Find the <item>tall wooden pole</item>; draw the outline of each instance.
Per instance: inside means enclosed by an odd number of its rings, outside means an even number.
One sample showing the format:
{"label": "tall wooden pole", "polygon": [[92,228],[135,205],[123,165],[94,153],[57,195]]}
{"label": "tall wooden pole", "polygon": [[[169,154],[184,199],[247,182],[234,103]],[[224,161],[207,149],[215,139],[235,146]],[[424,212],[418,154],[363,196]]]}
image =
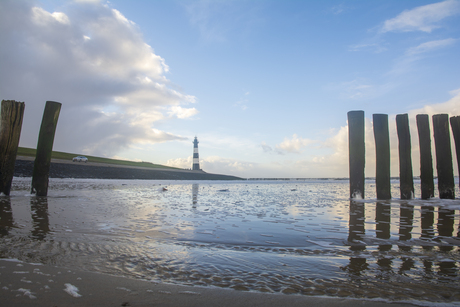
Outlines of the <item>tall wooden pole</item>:
{"label": "tall wooden pole", "polygon": [[436,165],[438,177],[438,183],[439,197],[445,199],[455,199],[455,188],[453,172],[452,155],[451,149],[449,127],[448,120],[449,116],[446,114],[438,114],[432,116],[435,143],[436,161]]}
{"label": "tall wooden pole", "polygon": [[2,100],[1,105],[0,143],[0,193],[4,193],[6,195],[10,195],[11,186],[13,177],[16,158],[20,137],[22,127],[23,117],[25,106],[24,102],[19,102],[12,100]]}
{"label": "tall wooden pole", "polygon": [[364,173],[365,163],[365,134],[364,111],[348,111],[349,145],[349,164],[350,198],[357,198],[361,197],[364,198],[364,185],[365,177]]}
{"label": "tall wooden pole", "polygon": [[390,144],[389,139],[388,116],[387,114],[373,114],[373,123],[375,144],[376,154],[376,185],[377,199],[382,200],[386,200],[391,199],[390,168]]}
{"label": "tall wooden pole", "polygon": [[[460,116],[450,117],[450,122],[454,139],[455,146],[456,150],[457,163],[459,175],[460,177]],[[459,186],[460,188],[460,184],[459,182]]]}
{"label": "tall wooden pole", "polygon": [[45,107],[39,135],[35,160],[32,178],[32,193],[36,193],[37,196],[47,196],[49,177],[49,170],[51,162],[51,156],[57,123],[61,107],[61,103],[52,101],[47,101]]}
{"label": "tall wooden pole", "polygon": [[416,116],[417,125],[418,129],[419,140],[420,156],[420,166],[421,188],[421,199],[428,199],[434,197],[434,186],[433,167],[431,147],[431,138],[429,122],[429,116],[426,114],[421,114]]}
{"label": "tall wooden pole", "polygon": [[411,199],[413,195],[414,191],[413,178],[411,156],[411,143],[409,125],[408,114],[400,114],[396,116],[397,131],[399,143],[400,174],[400,187],[401,199]]}

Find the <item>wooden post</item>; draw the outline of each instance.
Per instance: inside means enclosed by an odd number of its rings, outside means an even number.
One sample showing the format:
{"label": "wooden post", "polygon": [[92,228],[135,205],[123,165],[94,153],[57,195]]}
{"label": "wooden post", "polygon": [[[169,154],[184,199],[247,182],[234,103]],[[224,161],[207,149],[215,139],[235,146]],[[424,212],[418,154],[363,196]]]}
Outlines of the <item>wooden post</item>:
{"label": "wooden post", "polygon": [[421,199],[428,199],[434,197],[434,186],[433,167],[431,147],[431,139],[429,123],[429,116],[426,114],[421,114],[416,116],[417,125],[419,138],[420,156],[420,166],[421,188]]}
{"label": "wooden post", "polygon": [[33,172],[32,179],[32,193],[36,193],[37,196],[47,196],[49,177],[49,170],[51,162],[51,157],[56,127],[61,107],[61,103],[52,101],[47,101],[45,107],[38,140]]}
{"label": "wooden post", "polygon": [[413,179],[411,157],[411,143],[409,125],[408,114],[400,114],[396,116],[397,131],[399,143],[399,156],[400,164],[399,162],[400,178],[400,189],[401,199],[412,199],[412,197],[414,192]]}
{"label": "wooden post", "polygon": [[364,111],[350,111],[348,115],[349,143],[349,164],[350,198],[364,198],[364,185],[365,177],[364,173],[365,161],[365,134]]}
{"label": "wooden post", "polygon": [[22,125],[25,106],[24,102],[19,102],[12,100],[2,100],[1,107],[0,141],[0,193],[2,193],[9,196],[11,187],[19,141]]}
{"label": "wooden post", "polygon": [[[450,122],[454,139],[454,142],[456,150],[457,163],[459,175],[460,177],[460,116],[450,117]],[[460,188],[460,184],[459,182],[459,186]]]}
{"label": "wooden post", "polygon": [[432,116],[435,143],[436,161],[436,166],[438,177],[438,183],[439,197],[443,199],[455,199],[455,186],[454,182],[452,158],[449,129],[448,120],[449,116],[446,114],[438,114]]}
{"label": "wooden post", "polygon": [[390,168],[390,146],[389,139],[388,116],[387,114],[373,114],[373,123],[375,144],[376,154],[376,185],[377,199],[382,200],[386,200],[391,199]]}

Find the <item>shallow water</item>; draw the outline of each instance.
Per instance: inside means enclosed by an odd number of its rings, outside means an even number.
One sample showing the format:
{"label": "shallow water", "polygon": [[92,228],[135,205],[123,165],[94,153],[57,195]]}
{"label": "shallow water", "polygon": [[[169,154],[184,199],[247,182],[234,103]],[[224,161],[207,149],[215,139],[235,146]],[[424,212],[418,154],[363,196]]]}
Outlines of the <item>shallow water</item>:
{"label": "shallow water", "polygon": [[[30,178],[15,178],[11,197],[0,196],[0,258],[11,258],[141,279],[189,285],[227,287],[242,290],[363,298],[381,298],[396,301],[413,300],[429,302],[460,302],[460,200],[422,200],[375,202],[375,183],[368,181],[366,188],[366,199],[352,203],[348,198],[348,180],[270,181],[242,181],[232,182],[51,179],[49,197],[42,198],[29,195]],[[393,182],[392,196],[399,197],[398,183]],[[417,183],[415,194],[420,195]]]}

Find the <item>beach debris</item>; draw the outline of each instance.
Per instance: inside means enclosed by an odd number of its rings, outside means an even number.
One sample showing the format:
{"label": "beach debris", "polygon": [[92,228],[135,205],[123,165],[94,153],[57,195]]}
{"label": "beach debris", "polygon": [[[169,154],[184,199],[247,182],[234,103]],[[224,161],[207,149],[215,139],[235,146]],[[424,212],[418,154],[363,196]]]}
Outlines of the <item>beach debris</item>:
{"label": "beach debris", "polygon": [[124,302],[120,305],[123,306],[130,306],[132,305],[128,302]]}
{"label": "beach debris", "polygon": [[70,295],[76,298],[83,296],[78,293],[79,289],[75,286],[69,283],[66,283],[64,284],[66,288],[64,289],[62,289]]}
{"label": "beach debris", "polygon": [[221,190],[216,190],[219,192],[229,192],[229,189],[219,189]]}

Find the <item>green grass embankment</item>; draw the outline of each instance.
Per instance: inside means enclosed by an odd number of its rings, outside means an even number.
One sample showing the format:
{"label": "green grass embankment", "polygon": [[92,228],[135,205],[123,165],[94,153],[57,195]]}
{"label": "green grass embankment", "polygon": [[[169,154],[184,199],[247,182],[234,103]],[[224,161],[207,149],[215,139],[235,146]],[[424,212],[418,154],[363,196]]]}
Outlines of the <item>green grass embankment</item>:
{"label": "green grass embankment", "polygon": [[[148,162],[139,162],[123,160],[105,158],[86,155],[53,151],[52,154],[52,158],[55,159],[71,160],[77,156],[83,156],[87,157],[89,162],[93,162],[111,164],[138,167],[157,168],[179,169],[180,168],[171,167],[152,163]],[[23,156],[36,157],[36,149],[26,148],[22,147],[18,147],[17,156]]]}

